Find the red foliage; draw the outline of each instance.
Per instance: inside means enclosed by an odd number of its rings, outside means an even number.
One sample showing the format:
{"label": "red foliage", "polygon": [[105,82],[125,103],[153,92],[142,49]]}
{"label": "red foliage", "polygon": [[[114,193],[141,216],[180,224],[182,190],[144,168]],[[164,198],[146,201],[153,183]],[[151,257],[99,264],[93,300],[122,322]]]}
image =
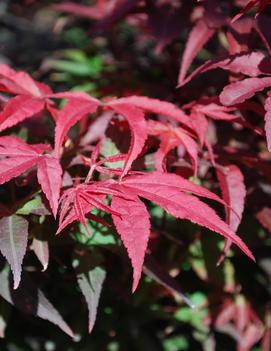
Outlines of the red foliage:
{"label": "red foliage", "polygon": [[[271,92],[263,91],[271,87],[270,53],[271,41],[263,13],[270,1],[251,1],[231,20],[233,14],[222,11],[217,0],[200,1],[186,19],[183,2],[158,1],[156,6],[152,1],[104,1],[100,0],[89,7],[70,2],[54,5],[57,10],[95,21],[95,29],[101,32],[112,28],[120,19],[128,18],[147,36],[158,38],[155,49],[156,54],[166,50],[167,45],[176,39],[182,27],[176,20],[176,14],[180,15],[184,28],[190,30],[178,68],[176,95],[178,104],[154,98],[127,94],[126,87],[122,88],[122,97],[107,97],[99,99],[84,93],[68,91],[55,94],[49,86],[34,80],[26,72],[17,72],[5,64],[0,65],[0,89],[6,96],[0,116],[0,132],[7,133],[23,123],[27,126],[28,119],[34,118],[42,124],[44,119],[49,116],[54,132],[38,141],[32,136],[33,143],[27,143],[18,137],[6,135],[0,137],[0,185],[18,177],[36,193],[41,190],[48,201],[53,217],[58,218],[57,234],[64,235],[73,222],[81,222],[91,237],[87,218],[105,226],[114,225],[126,249],[133,268],[133,292],[138,287],[151,233],[149,202],[154,203],[176,218],[188,220],[223,236],[225,244],[218,263],[223,261],[233,242],[250,258],[254,260],[253,254],[236,232],[241,222],[248,196],[252,198],[257,189],[266,192],[263,183],[253,183],[254,171],[260,179],[270,180],[271,122]],[[228,323],[236,330],[235,338],[240,351],[249,350],[264,334],[263,327],[248,300],[226,300],[214,323],[217,330]],[[13,271],[15,288],[19,285],[23,258],[26,251],[27,233],[26,219],[12,217],[16,204],[10,213],[4,208],[0,228],[0,249],[10,264]],[[264,200],[253,213],[263,227],[270,231],[270,207]],[[101,149],[108,132],[117,138],[118,154],[104,155]],[[20,223],[24,232],[15,248],[11,248],[6,240],[1,240],[7,227],[11,232],[11,242],[17,236]],[[209,46],[217,47],[212,57],[204,62],[203,48]],[[256,5],[258,20],[249,17],[241,17]],[[225,222],[221,219],[213,207],[225,207]],[[111,219],[96,216],[91,212],[95,209],[110,214]],[[214,70],[225,75],[214,84],[212,74]],[[172,20],[172,27],[160,34],[162,24]],[[45,256],[40,259],[45,268],[48,264],[48,251]],[[245,173],[248,169],[252,175],[247,184]],[[267,346],[270,332],[266,332],[264,342]],[[99,296],[92,296],[96,309]],[[96,289],[99,295],[102,282],[98,283]],[[257,45],[249,46],[256,36]],[[241,2],[233,1],[234,10]],[[37,243],[33,242],[33,249],[38,252]],[[203,185],[194,184],[194,180],[202,181]],[[232,290],[236,295],[238,288],[233,285]],[[220,191],[222,199],[212,191]],[[37,183],[34,174],[33,169],[37,169]],[[216,134],[216,127],[222,130]]]}

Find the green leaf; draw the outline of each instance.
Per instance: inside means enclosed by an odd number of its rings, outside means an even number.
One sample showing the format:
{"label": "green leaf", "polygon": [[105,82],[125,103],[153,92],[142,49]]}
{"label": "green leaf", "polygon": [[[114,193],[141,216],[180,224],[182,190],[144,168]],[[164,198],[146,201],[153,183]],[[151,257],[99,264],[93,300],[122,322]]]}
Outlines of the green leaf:
{"label": "green leaf", "polygon": [[[120,152],[116,145],[111,139],[107,137],[103,142],[101,148],[100,152],[102,156],[106,158],[107,157],[119,154]],[[104,164],[108,167],[115,168],[123,168],[125,161],[118,161],[116,162],[107,162]]]}
{"label": "green leaf", "polygon": [[37,195],[37,196],[26,203],[21,208],[16,211],[16,214],[25,215],[33,214],[40,215],[50,215],[50,213],[43,203],[40,195]]}
{"label": "green leaf", "polygon": [[178,351],[187,350],[189,346],[189,344],[187,340],[184,336],[175,336],[165,340],[163,343],[164,351]]}

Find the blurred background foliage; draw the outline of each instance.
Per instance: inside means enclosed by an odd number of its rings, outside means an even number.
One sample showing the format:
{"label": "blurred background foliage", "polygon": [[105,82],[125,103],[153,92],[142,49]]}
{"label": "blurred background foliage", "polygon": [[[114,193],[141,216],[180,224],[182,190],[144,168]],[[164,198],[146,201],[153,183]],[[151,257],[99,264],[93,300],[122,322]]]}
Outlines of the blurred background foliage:
{"label": "blurred background foliage", "polygon": [[[69,236],[49,237],[50,261],[48,269],[40,275],[41,268],[34,255],[29,254],[25,261],[25,270],[30,273],[77,334],[74,341],[48,322],[24,314],[0,299],[0,336],[5,336],[0,342],[0,351],[127,351],[177,351],[182,350],[227,351],[236,349],[237,334],[235,317],[245,320],[247,333],[257,333],[270,341],[271,316],[270,301],[271,288],[270,284],[271,264],[270,252],[271,242],[270,233],[259,225],[247,209],[239,230],[257,258],[257,264],[251,263],[238,251],[228,256],[222,266],[215,267],[223,243],[216,235],[184,221],[179,221],[166,214],[159,208],[148,204],[152,217],[153,231],[149,247],[153,256],[146,258],[145,273],[137,291],[131,295],[131,267],[114,229],[88,221],[93,236],[90,240],[80,224]],[[98,97],[143,94],[184,103],[196,92],[184,92],[175,89],[180,59],[188,32],[186,27],[163,51],[157,49],[156,35],[150,35],[128,21],[119,21],[109,30],[104,32],[92,29],[94,21],[62,14],[51,7],[58,1],[24,1],[0,0],[0,61],[18,69],[26,70],[39,80],[44,81],[57,91],[72,89],[84,91]],[[93,255],[101,254],[110,263],[102,293],[95,326],[91,336],[87,332],[87,307],[77,285],[73,270],[74,259],[71,254],[73,246],[86,249]],[[199,54],[204,61],[212,56],[213,42]],[[261,351],[263,347],[260,340],[246,350]],[[164,278],[164,274],[173,277],[178,284],[178,289]],[[104,151],[113,154],[115,145],[111,142]],[[179,286],[188,299],[193,308],[184,303]],[[43,226],[55,226],[47,218]],[[92,1],[77,1],[89,5]],[[188,9],[196,3],[191,1]],[[161,269],[163,274],[154,274]],[[227,314],[232,317],[227,322]]]}

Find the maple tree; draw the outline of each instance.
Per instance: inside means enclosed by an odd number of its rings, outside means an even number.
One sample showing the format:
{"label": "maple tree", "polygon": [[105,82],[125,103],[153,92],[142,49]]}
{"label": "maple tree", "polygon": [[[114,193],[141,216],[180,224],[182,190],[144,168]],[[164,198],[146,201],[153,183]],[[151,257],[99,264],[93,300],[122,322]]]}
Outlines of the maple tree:
{"label": "maple tree", "polygon": [[[212,330],[230,335],[236,342],[237,351],[248,351],[261,342],[264,351],[268,350],[270,343],[270,326],[264,319],[269,321],[270,307],[266,304],[264,310],[257,311],[232,271],[236,270],[234,259],[241,256],[246,264],[259,255],[257,248],[266,239],[251,233],[249,226],[245,227],[247,211],[251,211],[257,222],[267,232],[271,231],[269,198],[271,135],[271,49],[269,1],[232,1],[227,4],[212,0],[194,1],[188,4],[184,1],[112,1],[96,0],[87,5],[64,1],[49,7],[54,13],[90,21],[91,28],[97,37],[106,34],[110,49],[115,52],[117,69],[105,70],[103,79],[96,72],[97,90],[80,85],[84,73],[89,81],[89,63],[83,54],[71,53],[69,61],[57,60],[45,64],[37,80],[25,71],[17,70],[7,64],[0,64],[0,181],[3,197],[0,206],[0,251],[8,263],[0,273],[0,296],[21,310],[48,320],[75,339],[74,333],[43,293],[32,281],[24,265],[32,250],[46,272],[50,263],[51,249],[48,237],[56,235],[57,240],[67,240],[75,276],[88,308],[88,332],[93,332],[102,288],[115,266],[103,251],[92,244],[97,231],[103,239],[110,230],[110,241],[104,246],[114,257],[119,255],[119,241],[127,253],[133,271],[132,292],[137,291],[143,272],[165,287],[161,296],[176,294],[191,308],[195,307],[165,268],[161,268],[154,257],[164,234],[175,244],[176,238],[165,230],[164,221],[174,221],[176,227],[190,223],[191,233],[183,238],[182,259],[178,257],[176,266],[188,261],[198,279],[216,291],[202,307],[211,307],[197,323],[184,308],[173,313],[177,321],[190,321],[196,330],[208,334]],[[155,58],[148,69],[158,61],[169,75],[161,85],[164,69],[157,80],[155,66],[149,78],[140,86],[143,75],[134,86],[127,72],[123,73],[122,60],[134,62],[136,55],[121,49],[122,44],[115,32],[123,21],[135,29],[137,42],[131,50],[142,50],[142,40],[151,40],[150,49]],[[41,77],[60,65],[80,78],[79,91],[71,90]],[[203,246],[217,239],[211,232],[219,233],[224,242],[207,263]],[[222,283],[211,278],[222,269],[227,270],[229,277]],[[69,22],[61,17],[55,25],[56,32]],[[249,11],[257,6],[256,16],[249,16]],[[183,45],[180,49],[175,43],[180,37]],[[105,60],[113,61],[108,52]],[[78,74],[80,63],[85,68]],[[126,270],[118,267],[118,275]],[[174,262],[170,273],[177,269]],[[262,200],[253,202],[264,193]],[[96,45],[104,45],[99,38]]]}

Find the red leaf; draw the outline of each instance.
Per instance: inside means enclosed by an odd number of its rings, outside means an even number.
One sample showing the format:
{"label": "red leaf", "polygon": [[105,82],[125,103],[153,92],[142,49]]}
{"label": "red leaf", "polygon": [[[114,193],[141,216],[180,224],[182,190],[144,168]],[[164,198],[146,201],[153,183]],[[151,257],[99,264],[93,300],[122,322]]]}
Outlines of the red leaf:
{"label": "red leaf", "polygon": [[85,135],[81,138],[80,143],[81,146],[85,145],[90,144],[104,137],[106,130],[113,115],[113,111],[104,111],[99,117],[92,122],[87,131]]}
{"label": "red leaf", "polygon": [[11,156],[9,157],[21,155],[22,156],[36,156],[36,155],[44,152],[45,151],[50,151],[51,149],[50,145],[46,144],[28,144],[19,138],[12,136],[2,136],[4,137],[0,137],[0,156]]}
{"label": "red leaf", "polygon": [[[85,215],[90,212],[92,208],[97,208],[107,212],[112,213],[111,208],[103,203],[105,196],[110,193],[109,189],[100,188],[100,184],[104,184],[101,182],[99,183],[81,184],[76,187],[68,189],[65,191],[60,200],[62,206],[61,206],[59,222],[59,227],[56,234],[58,234],[68,225],[77,220],[79,220],[84,226],[87,232],[88,232],[87,224],[85,219]],[[117,215],[117,213],[113,211],[114,214]]]}
{"label": "red leaf", "polygon": [[38,160],[38,158],[20,156],[18,157],[13,157],[12,159],[8,159],[0,160],[0,184],[3,184],[7,182],[13,178],[17,177],[34,166],[35,166]]}
{"label": "red leaf", "polygon": [[265,108],[266,112],[265,117],[265,128],[267,143],[268,149],[270,153],[271,151],[271,92],[269,92],[269,97],[266,99],[265,104]]}
{"label": "red leaf", "polygon": [[0,250],[7,260],[11,267],[13,273],[14,281],[14,289],[16,289],[19,285],[21,277],[22,266],[22,262],[25,255],[26,251],[28,236],[28,222],[22,217],[15,215],[7,217],[3,217],[0,221]]}
{"label": "red leaf", "polygon": [[215,33],[215,29],[208,27],[207,23],[203,20],[199,20],[194,27],[190,33],[188,38],[182,59],[178,80],[178,85],[182,85],[185,78],[187,72],[193,60],[199,52],[203,47]]}
{"label": "red leaf", "polygon": [[148,211],[143,203],[136,196],[125,199],[117,196],[113,196],[111,204],[111,208],[115,211],[118,211],[121,215],[121,217],[113,215],[111,216],[118,232],[127,250],[133,266],[133,284],[132,291],[135,292],[141,276],[145,253],[147,249],[147,245],[150,234],[150,223]]}
{"label": "red leaf", "polygon": [[40,112],[44,108],[45,104],[44,99],[33,98],[32,96],[24,95],[18,95],[8,101],[3,110],[0,114],[0,132],[7,128],[11,127],[26,119],[31,117]]}
{"label": "red leaf", "polygon": [[172,134],[169,133],[163,133],[160,137],[160,145],[155,155],[155,160],[156,170],[161,172],[165,171],[166,173],[166,166],[165,162],[164,162],[167,155],[170,151],[180,145],[180,141],[173,132]]}
{"label": "red leaf", "polygon": [[129,176],[122,180],[122,184],[128,187],[131,187],[135,189],[139,188],[140,189],[145,189],[153,185],[157,185],[162,187],[160,188],[166,188],[166,187],[175,189],[177,191],[187,192],[190,193],[217,201],[224,204],[224,202],[215,194],[211,192],[203,187],[196,184],[178,175],[167,173],[155,172],[147,173],[140,175]]}
{"label": "red leaf", "polygon": [[[129,177],[123,181],[122,186],[129,187],[130,191],[149,200],[154,202],[163,208],[172,215],[178,218],[186,219],[205,227],[222,235],[233,242],[252,259],[254,258],[248,247],[243,242],[217,215],[215,211],[195,197],[190,195],[184,194],[180,192],[180,188],[182,185],[180,184],[179,189],[175,186],[179,177],[177,176],[155,172],[148,177],[147,175],[131,177],[132,181],[129,181]],[[216,198],[216,196],[212,196],[207,190],[207,197]],[[184,187],[189,185],[185,182],[184,183]],[[182,183],[182,178],[179,179],[180,183]],[[145,181],[145,176],[149,181]],[[194,189],[199,192],[201,190]],[[154,178],[151,177],[155,174]],[[201,192],[204,193],[205,189]],[[199,189],[203,189],[201,186]]]}
{"label": "red leaf", "polygon": [[246,194],[246,190],[244,182],[244,178],[239,168],[235,165],[229,165],[229,166],[217,168],[217,174],[221,189],[222,193],[222,197],[225,202],[228,206],[225,207],[226,211],[226,221],[229,225],[232,230],[236,231],[240,223],[243,213]]}
{"label": "red leaf", "polygon": [[176,128],[176,130],[175,132],[181,142],[184,146],[193,162],[194,173],[195,175],[197,174],[198,160],[198,146],[194,139],[189,136],[185,131],[180,128]]}
{"label": "red leaf", "polygon": [[207,105],[198,105],[196,106],[196,110],[212,119],[217,120],[221,120],[232,121],[237,119],[239,117],[234,114],[229,112],[232,112],[234,108],[227,107],[219,105],[215,103],[211,103]]}
{"label": "red leaf", "polygon": [[[89,114],[95,112],[99,104],[96,100],[75,98],[72,97],[60,111],[57,119],[55,131],[55,151],[57,155],[59,155],[61,146],[62,146],[64,139],[68,132],[71,127],[84,117]],[[55,93],[54,97],[68,97],[68,95],[66,94],[60,96]]]}
{"label": "red leaf", "polygon": [[188,134],[185,130],[179,127],[174,128],[170,124],[166,124],[159,122],[150,120],[148,123],[148,133],[151,135],[159,136],[161,143],[159,149],[156,154],[156,169],[160,171],[164,169],[163,163],[164,159],[169,152],[176,147],[182,144],[191,158],[193,163],[195,175],[197,171],[198,155],[198,146],[196,142]]}
{"label": "red leaf", "polygon": [[0,156],[5,156],[10,158],[0,159],[0,184],[2,184],[9,181],[9,180],[18,176],[32,167],[35,166],[39,159],[40,153],[39,151],[43,151],[47,147],[44,145],[29,145],[18,138],[6,136],[0,138]]}
{"label": "red leaf", "polygon": [[222,104],[228,106],[233,105],[244,102],[246,100],[252,97],[255,93],[263,90],[271,85],[271,78],[267,77],[262,78],[249,78],[230,84],[225,87],[220,95],[220,100]]}
{"label": "red leaf", "polygon": [[194,129],[196,132],[199,138],[201,146],[203,145],[206,138],[207,133],[208,129],[208,121],[204,114],[199,110],[195,108],[196,109],[192,109],[191,116],[191,117],[193,121]]}
{"label": "red leaf", "polygon": [[[236,232],[241,220],[245,202],[246,190],[244,182],[244,178],[240,170],[237,166],[233,165],[229,165],[229,166],[217,168],[217,174],[220,185],[221,190],[223,199],[227,205],[225,208],[226,212],[226,222],[229,226],[232,231]],[[218,265],[222,262],[225,256],[231,245],[231,241],[227,240],[221,256],[218,261]]]}
{"label": "red leaf", "polygon": [[43,191],[48,199],[54,215],[56,216],[59,194],[62,181],[61,177],[62,171],[59,160],[51,155],[41,155],[46,150],[48,150],[48,146],[43,144],[30,145],[15,137],[8,136],[0,138],[0,156],[5,156],[9,158],[0,159],[0,185],[18,176],[32,167],[37,165],[38,169],[38,180],[41,185]]}
{"label": "red leaf", "polygon": [[248,76],[252,77],[256,77],[262,73],[259,67],[259,65],[265,57],[263,53],[259,52],[253,52],[249,53],[228,56],[224,59],[210,60],[208,61],[196,69],[186,78],[182,82],[179,86],[186,84],[197,75],[218,68],[231,71],[231,72],[240,74],[241,73]]}
{"label": "red leaf", "polygon": [[110,103],[111,106],[118,104],[130,104],[152,113],[162,115],[178,121],[183,124],[187,126],[191,127],[191,122],[189,118],[182,110],[178,108],[173,104],[169,102],[158,100],[160,99],[155,99],[143,96],[131,96],[129,97],[121,98]]}
{"label": "red leaf", "polygon": [[17,72],[9,67],[9,66],[4,64],[0,64],[0,90],[4,90],[9,92],[15,94],[31,95],[35,97],[40,97],[43,95],[38,82],[36,82],[25,72],[21,71]]}
{"label": "red leaf", "polygon": [[121,177],[125,176],[129,170],[133,161],[135,160],[142,150],[144,146],[145,142],[147,138],[147,125],[142,110],[132,105],[125,104],[121,104],[111,104],[114,111],[120,114],[126,118],[129,124],[131,132],[131,140],[130,145],[127,156]]}
{"label": "red leaf", "polygon": [[60,190],[62,182],[62,169],[58,159],[50,155],[44,155],[40,157],[37,165],[38,167],[37,175],[39,184],[41,185],[42,190],[45,194],[50,204],[54,217],[56,217],[58,205]]}

